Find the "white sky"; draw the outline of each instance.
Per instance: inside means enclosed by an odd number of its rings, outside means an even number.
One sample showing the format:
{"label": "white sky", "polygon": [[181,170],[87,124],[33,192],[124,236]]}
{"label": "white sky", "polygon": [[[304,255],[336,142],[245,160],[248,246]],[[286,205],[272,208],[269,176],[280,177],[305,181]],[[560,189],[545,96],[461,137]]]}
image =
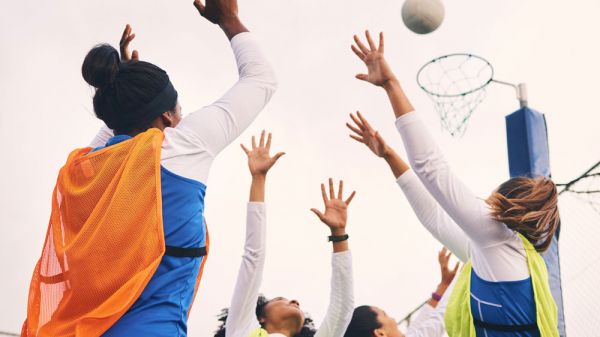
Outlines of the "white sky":
{"label": "white sky", "polygon": [[[415,83],[416,70],[431,58],[453,52],[471,52],[491,60],[499,80],[528,83],[531,107],[546,113],[549,126],[551,161],[555,180],[562,182],[577,175],[600,158],[599,117],[596,98],[600,74],[598,42],[600,3],[594,0],[554,1],[531,0],[475,1],[457,0],[446,3],[446,19],[437,32],[421,37],[406,30],[399,15],[402,1],[380,0],[279,1],[271,0],[240,1],[241,18],[256,35],[277,71],[280,87],[270,104],[252,126],[216,160],[208,183],[207,214],[211,235],[211,253],[189,323],[190,336],[207,336],[216,326],[215,314],[229,303],[243,246],[245,205],[249,186],[245,157],[237,145],[265,127],[274,133],[274,149],[288,152],[270,175],[268,190],[268,256],[262,291],[267,295],[297,298],[319,323],[327,307],[330,271],[326,228],[308,211],[312,207],[321,207],[319,184],[330,176],[345,179],[347,187],[359,191],[350,211],[349,231],[354,258],[356,303],[377,305],[399,318],[431,294],[439,279],[436,255],[439,246],[419,224],[384,163],[348,138],[344,123],[349,112],[359,109],[402,154],[404,150],[393,125],[393,114],[382,91],[352,78],[364,68],[350,50],[352,35],[367,29],[386,32],[386,54],[411,99],[438,139],[455,170],[474,191],[484,196],[508,176],[503,116],[518,108],[512,89],[493,85],[471,120],[465,137],[456,140],[442,132],[431,102]],[[109,42],[116,45],[126,22],[132,24],[137,35],[134,44],[142,58],[166,68],[176,86],[185,114],[217,99],[236,79],[235,62],[222,31],[201,19],[189,1],[3,1],[0,5],[0,65],[0,144],[4,159],[0,171],[0,271],[0,330],[19,331],[26,311],[27,290],[34,264],[39,257],[49,215],[51,191],[59,168],[73,148],[87,145],[101,124],[93,115],[91,102],[92,92],[79,73],[85,53],[96,43]],[[600,327],[595,319],[600,308],[600,294],[592,280],[600,278],[599,265],[588,265],[600,257],[593,244],[600,236],[600,232],[569,227],[569,219],[564,218],[562,257],[568,332],[573,336],[590,336]]]}

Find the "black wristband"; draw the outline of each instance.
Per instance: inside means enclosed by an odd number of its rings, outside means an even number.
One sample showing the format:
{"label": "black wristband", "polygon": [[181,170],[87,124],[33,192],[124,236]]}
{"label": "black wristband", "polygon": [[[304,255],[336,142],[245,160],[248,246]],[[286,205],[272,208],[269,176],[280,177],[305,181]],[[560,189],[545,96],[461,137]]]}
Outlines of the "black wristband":
{"label": "black wristband", "polygon": [[349,239],[349,235],[347,234],[343,234],[345,235],[335,236],[334,235],[328,236],[328,241],[334,242],[338,242],[345,241]]}

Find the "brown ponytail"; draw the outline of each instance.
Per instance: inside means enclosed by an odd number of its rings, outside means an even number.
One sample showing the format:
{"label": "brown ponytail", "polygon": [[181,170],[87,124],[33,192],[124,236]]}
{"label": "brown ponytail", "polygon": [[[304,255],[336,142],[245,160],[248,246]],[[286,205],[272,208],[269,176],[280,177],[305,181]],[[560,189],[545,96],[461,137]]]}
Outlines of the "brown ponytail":
{"label": "brown ponytail", "polygon": [[517,177],[504,182],[486,201],[490,207],[492,217],[498,221],[502,222],[512,229],[526,237],[535,247],[538,252],[543,252],[550,246],[553,235],[559,225],[558,196],[556,187],[552,180],[541,177],[535,178]]}

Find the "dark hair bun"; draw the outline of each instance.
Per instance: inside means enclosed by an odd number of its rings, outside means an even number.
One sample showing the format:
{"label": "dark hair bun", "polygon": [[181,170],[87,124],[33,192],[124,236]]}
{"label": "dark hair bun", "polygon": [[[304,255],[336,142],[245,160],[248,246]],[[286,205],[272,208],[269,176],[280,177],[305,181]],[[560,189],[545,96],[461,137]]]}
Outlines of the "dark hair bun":
{"label": "dark hair bun", "polygon": [[89,84],[99,89],[105,88],[112,84],[119,70],[119,54],[117,50],[108,44],[99,44],[89,51],[84,60],[82,67],[82,74],[85,81]]}

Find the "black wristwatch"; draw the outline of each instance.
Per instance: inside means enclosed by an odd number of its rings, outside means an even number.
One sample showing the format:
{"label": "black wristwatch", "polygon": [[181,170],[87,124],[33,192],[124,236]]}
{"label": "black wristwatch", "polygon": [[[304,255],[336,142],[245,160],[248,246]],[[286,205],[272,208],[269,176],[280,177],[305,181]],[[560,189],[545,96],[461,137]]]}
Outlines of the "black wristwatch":
{"label": "black wristwatch", "polygon": [[328,236],[328,241],[334,242],[338,242],[345,241],[349,239],[349,235],[347,234],[343,234],[345,235],[336,236],[334,235]]}

